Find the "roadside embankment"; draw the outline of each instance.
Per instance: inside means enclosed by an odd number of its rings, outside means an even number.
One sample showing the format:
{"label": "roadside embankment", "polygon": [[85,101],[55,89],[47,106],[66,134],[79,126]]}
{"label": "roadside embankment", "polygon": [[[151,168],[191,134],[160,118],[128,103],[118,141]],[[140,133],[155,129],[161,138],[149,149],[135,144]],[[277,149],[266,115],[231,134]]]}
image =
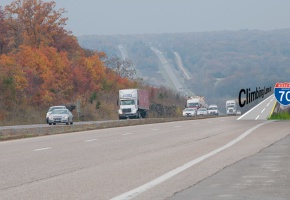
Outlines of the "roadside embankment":
{"label": "roadside embankment", "polygon": [[91,130],[119,127],[137,125],[148,124],[168,122],[174,121],[193,120],[200,119],[213,118],[213,116],[206,117],[190,117],[184,118],[180,117],[176,118],[156,118],[125,120],[106,121],[102,122],[98,121],[90,123],[82,123],[70,125],[55,125],[51,126],[47,125],[47,127],[23,128],[15,129],[17,128],[1,129],[0,132],[0,141],[7,140],[26,138],[33,137],[49,135],[60,134],[73,132],[77,132]]}

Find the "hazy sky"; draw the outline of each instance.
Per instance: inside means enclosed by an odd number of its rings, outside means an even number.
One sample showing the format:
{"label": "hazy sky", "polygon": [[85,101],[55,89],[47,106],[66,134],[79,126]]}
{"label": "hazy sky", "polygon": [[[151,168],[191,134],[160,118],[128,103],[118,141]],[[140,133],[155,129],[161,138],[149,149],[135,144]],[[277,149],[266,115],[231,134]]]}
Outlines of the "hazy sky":
{"label": "hazy sky", "polygon": [[[66,29],[71,30],[75,36],[86,35],[102,35],[125,34],[162,33],[197,32],[210,31],[249,29],[268,30],[284,28],[290,28],[290,0],[55,0],[57,6],[65,9],[67,12],[65,16],[69,18]],[[0,6],[4,6],[12,2],[12,0],[0,0]]]}

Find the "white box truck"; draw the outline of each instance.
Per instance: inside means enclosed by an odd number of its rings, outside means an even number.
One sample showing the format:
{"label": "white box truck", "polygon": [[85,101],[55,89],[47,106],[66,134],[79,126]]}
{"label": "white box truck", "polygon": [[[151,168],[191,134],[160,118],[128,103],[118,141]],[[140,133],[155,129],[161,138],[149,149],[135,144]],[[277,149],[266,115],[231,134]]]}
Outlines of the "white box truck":
{"label": "white box truck", "polygon": [[201,96],[192,96],[194,97],[189,97],[187,100],[187,102],[186,107],[189,108],[193,108],[198,109],[204,107],[206,107],[205,98]]}
{"label": "white box truck", "polygon": [[236,115],[237,107],[236,109],[237,104],[235,100],[229,100],[227,101],[226,102],[226,114],[229,115]]}
{"label": "white box truck", "polygon": [[145,118],[149,109],[149,100],[148,91],[144,90],[136,89],[122,89],[124,90],[119,90],[119,98],[118,102],[119,108],[118,115],[119,113],[119,119],[136,118]]}

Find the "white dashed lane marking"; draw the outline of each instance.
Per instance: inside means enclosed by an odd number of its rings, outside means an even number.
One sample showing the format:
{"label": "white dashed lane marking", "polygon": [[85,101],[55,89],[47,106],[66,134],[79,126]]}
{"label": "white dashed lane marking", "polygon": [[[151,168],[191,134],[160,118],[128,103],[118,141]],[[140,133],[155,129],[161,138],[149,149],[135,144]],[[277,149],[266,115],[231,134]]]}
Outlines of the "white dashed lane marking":
{"label": "white dashed lane marking", "polygon": [[97,141],[99,139],[88,139],[90,140],[86,140],[83,142],[88,142]]}
{"label": "white dashed lane marking", "polygon": [[258,115],[255,120],[257,120],[260,116],[261,115]]}
{"label": "white dashed lane marking", "polygon": [[262,114],[265,110],[265,107],[261,112]]}
{"label": "white dashed lane marking", "polygon": [[51,149],[53,147],[47,147],[43,148],[35,149],[32,151],[41,151]]}
{"label": "white dashed lane marking", "polygon": [[130,135],[134,133],[124,133],[126,134],[121,134],[124,136]]}

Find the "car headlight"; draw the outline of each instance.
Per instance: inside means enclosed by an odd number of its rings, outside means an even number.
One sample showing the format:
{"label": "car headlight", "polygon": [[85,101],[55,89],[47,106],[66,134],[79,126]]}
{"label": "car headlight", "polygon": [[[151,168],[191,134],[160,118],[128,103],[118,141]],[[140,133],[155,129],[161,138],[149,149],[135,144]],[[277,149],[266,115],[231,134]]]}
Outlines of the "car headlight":
{"label": "car headlight", "polygon": [[69,117],[67,116],[63,116],[63,119],[67,119]]}
{"label": "car headlight", "polygon": [[120,108],[118,111],[119,114],[122,114],[122,110]]}
{"label": "car headlight", "polygon": [[49,119],[52,120],[53,120],[53,116],[49,116]]}
{"label": "car headlight", "polygon": [[47,118],[51,113],[52,112],[48,112],[46,115]]}

